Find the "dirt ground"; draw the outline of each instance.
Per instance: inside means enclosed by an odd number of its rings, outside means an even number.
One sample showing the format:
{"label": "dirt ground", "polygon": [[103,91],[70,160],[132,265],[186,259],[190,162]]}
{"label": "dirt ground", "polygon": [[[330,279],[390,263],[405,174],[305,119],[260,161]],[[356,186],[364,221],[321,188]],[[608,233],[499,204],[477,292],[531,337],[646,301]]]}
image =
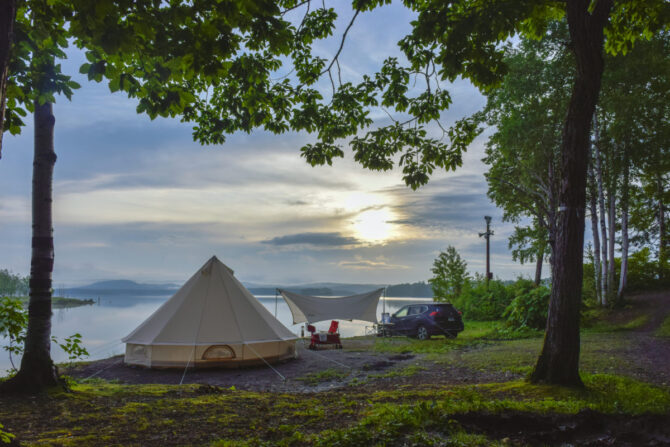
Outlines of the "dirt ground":
{"label": "dirt ground", "polygon": [[[420,355],[408,354],[381,354],[362,350],[374,343],[374,339],[370,337],[344,341],[346,349],[325,348],[314,351],[307,349],[305,344],[298,342],[298,358],[272,365],[272,369],[266,366],[261,366],[233,369],[169,369],[155,370],[124,365],[122,355],[79,366],[63,372],[78,379],[92,377],[134,384],[158,383],[163,384],[206,384],[225,388],[234,387],[241,390],[287,392],[317,392],[329,390],[351,384],[361,384],[388,374],[392,369],[397,371],[415,365],[417,373],[411,376],[421,382],[461,384],[511,380],[519,376],[509,373],[495,374],[455,367],[431,371],[428,362]],[[394,384],[402,383],[403,376],[393,375]],[[310,376],[321,374],[325,376],[309,381]],[[327,373],[332,372],[333,379],[328,378]]]}

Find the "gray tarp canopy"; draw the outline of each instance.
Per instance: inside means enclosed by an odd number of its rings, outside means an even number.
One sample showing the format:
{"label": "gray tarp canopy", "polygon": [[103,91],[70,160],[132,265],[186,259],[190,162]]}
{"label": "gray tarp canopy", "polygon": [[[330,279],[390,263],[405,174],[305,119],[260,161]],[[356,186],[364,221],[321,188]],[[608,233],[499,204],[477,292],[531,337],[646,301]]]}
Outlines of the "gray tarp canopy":
{"label": "gray tarp canopy", "polygon": [[346,297],[330,298],[319,297],[302,295],[279,289],[278,290],[288,304],[293,316],[293,324],[305,322],[312,323],[332,319],[369,321],[377,324],[377,308],[379,299],[384,289],[382,288],[371,292]]}

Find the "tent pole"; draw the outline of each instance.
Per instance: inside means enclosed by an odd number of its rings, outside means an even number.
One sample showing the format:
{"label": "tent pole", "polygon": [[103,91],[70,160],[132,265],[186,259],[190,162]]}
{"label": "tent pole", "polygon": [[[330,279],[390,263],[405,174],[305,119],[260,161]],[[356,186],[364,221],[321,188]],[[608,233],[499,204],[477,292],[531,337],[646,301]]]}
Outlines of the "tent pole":
{"label": "tent pole", "polygon": [[276,289],[275,292],[275,318],[277,318],[278,299],[278,289]]}

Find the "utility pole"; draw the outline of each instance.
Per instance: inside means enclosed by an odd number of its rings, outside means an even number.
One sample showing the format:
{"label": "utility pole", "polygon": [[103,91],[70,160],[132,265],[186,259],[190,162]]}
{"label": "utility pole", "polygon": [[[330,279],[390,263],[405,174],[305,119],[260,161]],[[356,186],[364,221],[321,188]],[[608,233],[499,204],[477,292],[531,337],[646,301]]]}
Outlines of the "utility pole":
{"label": "utility pole", "polygon": [[490,238],[494,233],[490,228],[491,216],[485,216],[486,226],[486,231],[483,233],[479,233],[479,237],[485,237],[486,241],[486,278],[487,290],[488,288],[490,279],[492,278],[492,274],[490,271]]}

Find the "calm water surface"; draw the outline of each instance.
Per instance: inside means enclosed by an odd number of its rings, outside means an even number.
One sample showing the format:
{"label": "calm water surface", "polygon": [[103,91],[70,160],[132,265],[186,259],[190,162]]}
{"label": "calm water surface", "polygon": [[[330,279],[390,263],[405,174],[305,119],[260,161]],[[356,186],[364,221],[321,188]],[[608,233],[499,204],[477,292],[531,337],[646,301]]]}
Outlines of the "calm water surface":
{"label": "calm water surface", "polygon": [[[67,309],[55,309],[52,318],[52,333],[61,340],[75,333],[81,333],[83,346],[90,352],[89,361],[123,353],[126,347],[120,340],[126,336],[168,299],[172,295],[150,296],[112,295],[91,296],[81,295],[70,295],[76,298],[95,299],[97,304]],[[302,324],[293,325],[291,312],[281,296],[276,301],[274,296],[257,296],[262,304],[274,315],[287,327],[299,336]],[[340,321],[340,333],[345,337],[364,335],[372,323],[357,321]],[[425,302],[431,300],[426,298],[406,298],[386,298],[386,311],[391,313],[408,303]],[[67,361],[67,356],[57,345],[52,345],[52,357],[56,363]],[[0,350],[0,375],[11,366],[7,353]],[[314,324],[320,330],[327,330],[330,325],[330,320]],[[379,319],[384,305],[380,298],[377,315]],[[19,363],[15,357],[14,362],[18,368]],[[4,345],[5,340],[0,339],[0,344]]]}

